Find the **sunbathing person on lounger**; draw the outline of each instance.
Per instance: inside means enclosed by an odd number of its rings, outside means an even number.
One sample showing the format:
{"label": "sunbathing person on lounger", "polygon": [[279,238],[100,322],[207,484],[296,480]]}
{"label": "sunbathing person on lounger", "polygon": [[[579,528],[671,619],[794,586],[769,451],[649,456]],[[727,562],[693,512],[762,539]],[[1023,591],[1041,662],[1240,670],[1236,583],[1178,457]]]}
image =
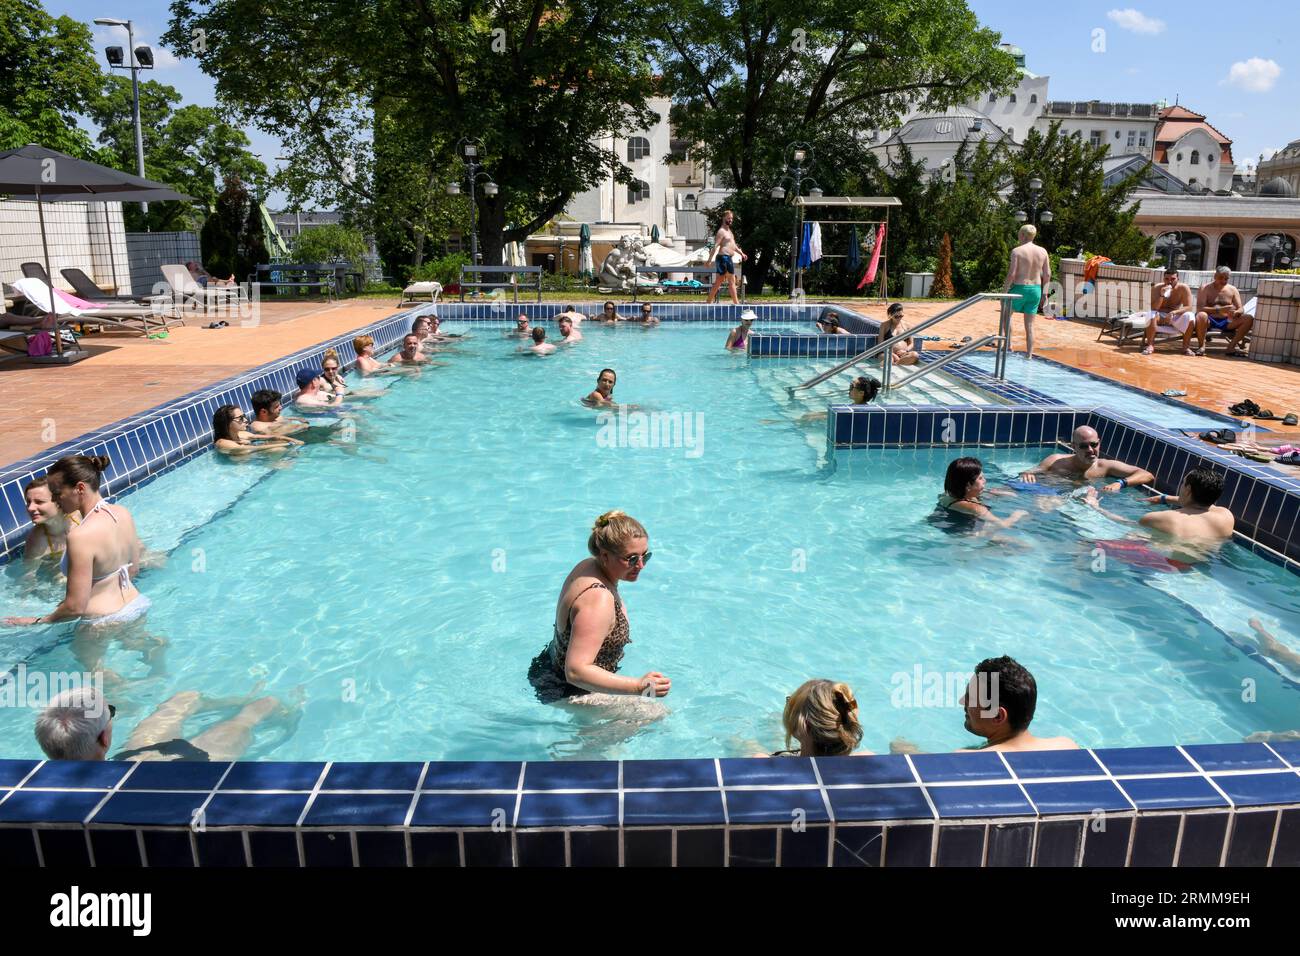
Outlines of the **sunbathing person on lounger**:
{"label": "sunbathing person on lounger", "polygon": [[1221,332],[1232,332],[1233,336],[1226,354],[1230,357],[1244,356],[1243,341],[1253,325],[1254,317],[1245,311],[1239,291],[1230,283],[1231,271],[1227,266],[1220,266],[1216,271],[1214,279],[1200,290],[1197,297],[1198,321],[1202,328],[1200,354],[1204,352],[1204,331],[1211,327]]}

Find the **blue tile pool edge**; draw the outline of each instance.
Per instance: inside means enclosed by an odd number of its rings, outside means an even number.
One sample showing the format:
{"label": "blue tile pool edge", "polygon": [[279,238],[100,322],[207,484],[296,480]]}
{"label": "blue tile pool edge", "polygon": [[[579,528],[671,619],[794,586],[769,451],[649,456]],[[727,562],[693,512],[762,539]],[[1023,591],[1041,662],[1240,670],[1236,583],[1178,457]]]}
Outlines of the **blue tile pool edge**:
{"label": "blue tile pool edge", "polygon": [[[41,769],[78,769],[66,763],[37,762],[0,792],[0,826],[9,847],[32,840],[28,863],[51,865],[44,842],[53,831],[79,831],[85,839],[84,865],[123,865],[121,840],[109,855],[109,834],[123,834],[132,865],[205,865],[313,865],[328,856],[354,865],[639,865],[647,863],[738,865],[753,863],[758,847],[766,865],[993,865],[1133,865],[1137,834],[1163,820],[1175,821],[1179,832],[1201,817],[1225,817],[1222,833],[1211,846],[1202,840],[1169,864],[1223,862],[1253,853],[1257,865],[1300,864],[1300,841],[1291,835],[1300,819],[1300,749],[1291,745],[1242,744],[1024,753],[748,760],[711,759],[566,763],[347,764],[346,789],[330,788],[331,763],[228,764],[210,788],[167,789],[168,778],[186,773],[188,765],[124,763],[82,786],[39,786]],[[270,769],[262,787],[241,790],[226,784],[239,767]],[[546,768],[547,788],[528,787],[528,766]],[[455,765],[454,788],[439,788],[438,768]],[[147,765],[151,790],[127,786]],[[1260,856],[1260,825],[1268,826],[1267,854]],[[414,787],[392,788],[395,769],[401,779],[416,781]],[[1063,832],[1071,839],[1064,857],[1054,841]],[[300,790],[270,789],[298,777]],[[42,816],[52,805],[82,809]],[[1238,822],[1247,818],[1251,828],[1238,842]],[[656,807],[650,817],[626,807]],[[267,847],[281,840],[274,861]]]}

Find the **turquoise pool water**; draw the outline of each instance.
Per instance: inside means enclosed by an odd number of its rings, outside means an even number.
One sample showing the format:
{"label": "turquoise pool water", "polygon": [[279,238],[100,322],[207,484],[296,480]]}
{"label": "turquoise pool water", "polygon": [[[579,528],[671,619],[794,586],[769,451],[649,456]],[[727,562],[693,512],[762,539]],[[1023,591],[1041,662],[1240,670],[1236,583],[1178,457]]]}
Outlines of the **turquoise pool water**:
{"label": "turquoise pool water", "polygon": [[[1008,380],[1049,395],[1067,404],[1082,406],[1104,406],[1163,427],[1184,429],[1221,428],[1225,423],[1220,419],[1185,404],[1152,398],[1110,382],[1096,379],[1079,371],[1046,362],[1026,360],[1022,353],[1007,356],[1006,376]],[[986,372],[992,373],[995,359],[992,353],[973,353],[962,360]],[[1134,362],[1141,362],[1141,356],[1126,356]]]}
{"label": "turquoise pool water", "polygon": [[[1205,569],[1178,576],[1141,572],[1114,561],[1095,571],[1090,540],[1124,534],[1075,502],[1050,513],[1026,497],[1033,519],[1000,544],[945,530],[927,521],[952,449],[825,452],[810,438],[825,424],[799,421],[761,384],[760,365],[723,351],[724,327],[585,328],[586,342],[546,359],[520,357],[499,329],[478,328],[447,360],[360,411],[357,443],[313,445],[278,463],[232,462],[208,454],[127,497],[147,545],[170,556],[138,582],[155,603],[147,627],[168,642],[165,673],[151,677],[137,652],[111,646],[107,664],[133,682],[116,694],[119,743],[138,719],[178,689],[237,696],[255,687],[302,704],[297,727],[259,730],[249,758],[341,760],[719,756],[780,747],[779,714],[787,694],[810,676],[844,679],[858,692],[868,748],[880,750],[898,735],[935,750],[972,744],[954,700],[926,691],[959,678],[983,657],[1011,653],[1035,673],[1041,690],[1036,732],[1069,735],[1090,746],[1119,746],[1238,740],[1252,731],[1300,728],[1293,685],[1248,652],[1247,616],[1257,613],[1281,640],[1300,650],[1296,578],[1233,545]],[[525,678],[529,662],[548,640],[558,587],[584,550],[591,519],[614,506],[637,516],[650,531],[654,561],[624,593],[633,633],[623,672],[665,671],[675,684],[662,709],[636,702],[613,712],[540,705]],[[619,371],[616,397],[690,423],[690,447],[620,447],[619,427],[577,403],[606,365]],[[45,628],[0,633],[7,662],[35,669],[77,669],[64,630]],[[12,566],[0,582],[0,607],[12,614],[43,613],[59,598],[53,583],[32,588]],[[5,756],[37,756],[30,711],[0,707]],[[1044,453],[1044,449],[979,450],[992,472],[1014,473]]]}

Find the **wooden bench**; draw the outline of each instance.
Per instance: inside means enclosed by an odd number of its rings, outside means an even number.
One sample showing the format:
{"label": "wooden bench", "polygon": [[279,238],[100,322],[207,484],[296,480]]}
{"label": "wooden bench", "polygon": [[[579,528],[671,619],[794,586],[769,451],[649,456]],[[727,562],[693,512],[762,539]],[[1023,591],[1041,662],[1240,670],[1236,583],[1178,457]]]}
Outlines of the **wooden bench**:
{"label": "wooden bench", "polygon": [[[511,288],[514,296],[513,300],[516,305],[519,301],[518,293],[521,287],[528,291],[536,291],[538,303],[542,301],[542,266],[477,266],[463,265],[461,268],[460,301],[465,301],[465,289],[502,288]],[[510,276],[509,281],[479,281],[469,282],[465,281],[466,275]],[[534,281],[526,283],[518,281],[515,276],[534,276]]]}
{"label": "wooden bench", "polygon": [[[634,271],[638,275],[658,275],[668,273],[681,273],[697,276],[708,276],[707,280],[703,281],[700,288],[677,286],[664,287],[661,282],[659,287],[665,291],[680,292],[701,292],[707,295],[712,286],[713,277],[718,275],[714,266],[637,266]],[[746,280],[738,268],[737,273],[741,302],[746,302]],[[632,291],[632,301],[636,302],[641,288],[635,284]],[[725,282],[719,289],[720,293],[726,286]]]}

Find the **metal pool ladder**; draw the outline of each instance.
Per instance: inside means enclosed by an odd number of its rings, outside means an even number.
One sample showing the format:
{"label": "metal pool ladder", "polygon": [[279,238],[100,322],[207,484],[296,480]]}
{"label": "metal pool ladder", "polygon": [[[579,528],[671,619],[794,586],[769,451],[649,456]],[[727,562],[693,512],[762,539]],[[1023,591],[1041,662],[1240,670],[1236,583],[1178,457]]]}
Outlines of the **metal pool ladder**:
{"label": "metal pool ladder", "polygon": [[988,344],[997,344],[993,377],[1005,380],[1006,356],[1008,352],[1010,339],[1011,302],[1019,296],[1005,293],[979,293],[902,333],[875,345],[863,352],[799,385],[786,387],[791,397],[798,391],[812,387],[883,352],[882,390],[887,391],[896,386],[891,382],[893,369],[892,345],[926,330],[981,301],[996,300],[1000,302],[999,334],[989,335],[968,343],[921,368],[898,384],[910,384]]}

